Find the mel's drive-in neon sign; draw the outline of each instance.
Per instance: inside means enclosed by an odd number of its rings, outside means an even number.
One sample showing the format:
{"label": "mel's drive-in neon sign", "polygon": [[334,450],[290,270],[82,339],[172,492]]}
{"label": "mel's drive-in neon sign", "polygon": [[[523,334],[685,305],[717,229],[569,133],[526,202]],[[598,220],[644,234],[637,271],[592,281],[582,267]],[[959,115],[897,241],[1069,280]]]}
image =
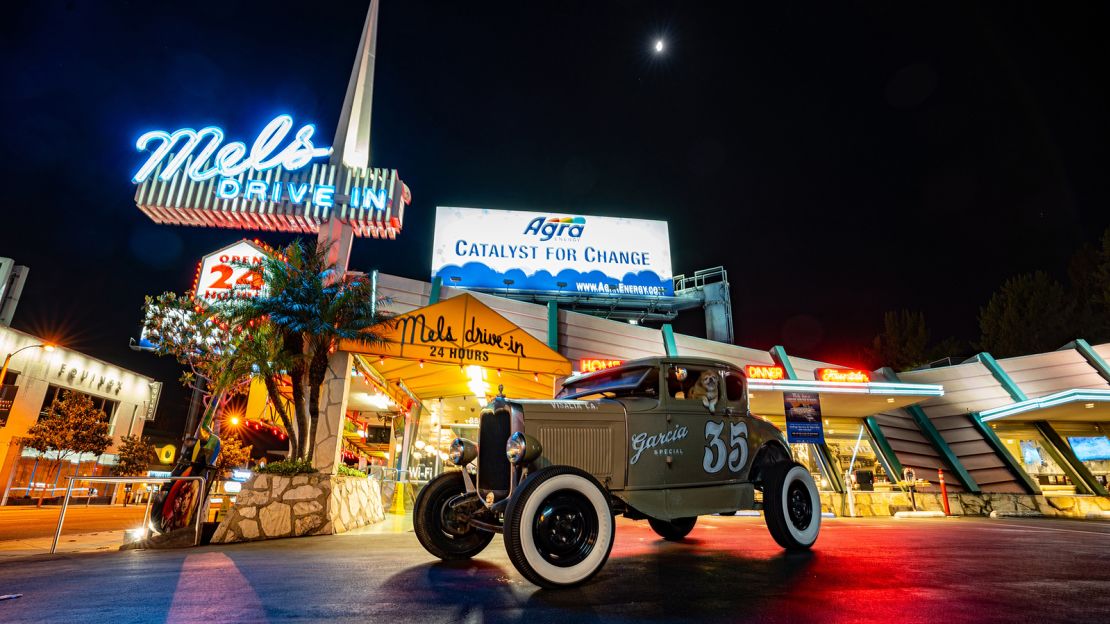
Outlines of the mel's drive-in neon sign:
{"label": "mel's drive-in neon sign", "polygon": [[[278,115],[266,125],[250,147],[239,141],[224,143],[225,132],[217,126],[208,126],[200,129],[182,128],[172,132],[156,130],[142,134],[135,143],[139,151],[152,150],[150,157],[135,173],[131,181],[140,185],[158,171],[157,178],[166,183],[182,173],[197,183],[215,179],[215,196],[220,199],[241,199],[302,204],[307,200],[319,207],[334,207],[335,184],[282,180],[280,176],[262,175],[278,167],[290,172],[302,169],[317,159],[331,156],[332,147],[318,147],[313,143],[314,125],[308,123],[289,136],[294,124],[291,115]],[[387,188],[354,187],[350,192],[350,207],[385,210],[388,199]]]}

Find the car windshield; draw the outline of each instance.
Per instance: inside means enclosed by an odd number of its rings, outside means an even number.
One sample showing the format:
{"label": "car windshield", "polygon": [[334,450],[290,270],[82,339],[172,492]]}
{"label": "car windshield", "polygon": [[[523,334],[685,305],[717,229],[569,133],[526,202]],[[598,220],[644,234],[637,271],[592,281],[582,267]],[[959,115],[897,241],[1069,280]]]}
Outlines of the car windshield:
{"label": "car windshield", "polygon": [[596,396],[642,396],[657,397],[658,374],[656,367],[646,367],[626,368],[622,367],[566,383],[556,398],[563,399],[575,399]]}

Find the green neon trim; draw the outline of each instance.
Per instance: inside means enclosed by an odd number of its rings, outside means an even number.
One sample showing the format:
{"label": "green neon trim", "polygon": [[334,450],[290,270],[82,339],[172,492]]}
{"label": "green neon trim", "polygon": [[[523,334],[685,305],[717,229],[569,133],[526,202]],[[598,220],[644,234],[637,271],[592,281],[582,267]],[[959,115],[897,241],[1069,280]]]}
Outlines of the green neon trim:
{"label": "green neon trim", "polygon": [[943,387],[939,385],[877,382],[859,383],[845,382],[830,382],[795,380],[773,380],[751,379],[748,387],[753,390],[770,391],[783,391],[816,392],[830,394],[863,394],[883,396],[907,396],[940,397],[944,395]]}
{"label": "green neon trim", "polygon": [[956,475],[966,490],[971,493],[980,493],[981,489],[962,464],[922,409],[915,404],[904,408],[911,416],[934,447],[941,455],[941,459],[947,463],[949,467]]}
{"label": "green neon trim", "polygon": [[548,329],[547,327],[548,337],[547,344],[552,350],[557,351],[559,347],[558,332],[558,307],[556,301],[549,301],[547,305],[548,311]]}
{"label": "green neon trim", "polygon": [[678,355],[678,351],[672,327],[670,324],[663,324],[661,328],[664,344],[666,356],[670,357],[674,357]]}
{"label": "green neon trim", "polygon": [[1022,467],[1004,446],[992,428],[983,421],[978,413],[970,413],[969,417],[972,423],[996,453],[1003,461],[1008,469],[1026,489],[1027,493],[1036,495],[1041,493],[1039,486]]}
{"label": "green neon trim", "polygon": [[769,353],[776,365],[783,368],[787,378],[791,380],[797,380],[798,376],[793,368],[788,355],[782,346],[776,345],[769,350]]}
{"label": "green neon trim", "polygon": [[984,352],[977,355],[977,360],[986,367],[1012,398],[1013,401],[1020,402],[1028,400],[1028,397],[1006,372],[1002,368],[993,357],[990,353]]}
{"label": "green neon trim", "polygon": [[1099,374],[1105,380],[1110,382],[1110,365],[1083,339],[1077,339],[1074,344],[1075,348]]}
{"label": "green neon trim", "polygon": [[1100,483],[1083,463],[1074,453],[1069,445],[1052,426],[1048,421],[1034,421],[1034,425],[1048,444],[1046,448],[1057,463],[1069,476],[1078,489],[1082,485],[1087,493],[1102,496],[1110,495],[1105,487]]}
{"label": "green neon trim", "polygon": [[1110,402],[1110,390],[1094,389],[1071,389],[1040,397],[980,412],[980,417],[986,422],[997,420],[1023,413],[1049,408],[1070,403],[1082,402],[1101,403]]}
{"label": "green neon trim", "polygon": [[441,294],[442,284],[442,278],[437,276],[432,280],[428,306],[439,302]]}
{"label": "green neon trim", "polygon": [[880,426],[874,416],[868,416],[862,420],[871,438],[875,443],[881,457],[886,465],[887,469],[892,471],[891,473],[892,478],[899,479],[903,471],[903,467],[882,431]]}

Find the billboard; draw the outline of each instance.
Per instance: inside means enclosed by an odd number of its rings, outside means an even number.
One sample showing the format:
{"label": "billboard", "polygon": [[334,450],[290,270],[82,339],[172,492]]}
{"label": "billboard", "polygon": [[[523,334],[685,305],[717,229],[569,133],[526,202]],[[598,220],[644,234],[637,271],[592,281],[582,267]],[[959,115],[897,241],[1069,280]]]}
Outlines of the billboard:
{"label": "billboard", "polygon": [[540,291],[584,295],[635,297],[673,296],[668,226],[665,221],[589,216],[566,214],[450,207],[437,207],[431,277],[440,277],[444,285],[476,288]]}

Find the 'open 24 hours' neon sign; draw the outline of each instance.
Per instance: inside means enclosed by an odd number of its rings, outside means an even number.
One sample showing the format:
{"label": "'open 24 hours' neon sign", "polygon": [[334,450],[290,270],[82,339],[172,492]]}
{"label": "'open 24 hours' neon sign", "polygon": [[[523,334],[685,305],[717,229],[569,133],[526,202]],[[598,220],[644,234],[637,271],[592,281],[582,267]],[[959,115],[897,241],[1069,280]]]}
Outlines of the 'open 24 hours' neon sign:
{"label": "'open 24 hours' neon sign", "polygon": [[[316,128],[311,124],[303,125],[282,148],[293,126],[292,116],[279,114],[265,126],[249,149],[244,142],[223,143],[224,131],[215,125],[199,129],[184,128],[171,132],[156,130],[145,133],[137,139],[136,148],[140,151],[153,150],[147,161],[137,170],[132,179],[135,184],[143,183],[163,164],[157,178],[167,182],[182,172],[195,182],[203,182],[217,177],[215,192],[219,199],[243,199],[301,204],[309,197],[313,204],[324,207],[334,206],[335,185],[282,181],[276,175],[274,182],[253,178],[240,179],[244,174],[261,173],[280,167],[286,171],[296,171],[310,164],[314,159],[328,157],[332,152],[332,147],[317,147],[312,140]],[[386,189],[357,188],[351,189],[350,206],[385,210],[388,198]]]}

